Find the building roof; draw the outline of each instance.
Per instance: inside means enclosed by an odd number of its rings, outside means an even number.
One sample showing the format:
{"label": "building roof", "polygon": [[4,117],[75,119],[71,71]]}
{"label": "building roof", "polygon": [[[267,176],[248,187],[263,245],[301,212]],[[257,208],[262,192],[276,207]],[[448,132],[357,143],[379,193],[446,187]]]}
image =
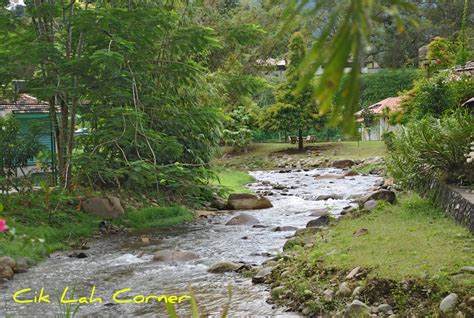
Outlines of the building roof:
{"label": "building roof", "polygon": [[0,100],[0,117],[8,114],[14,112],[46,112],[49,110],[49,106],[47,102],[42,101],[30,95],[26,94],[20,94],[15,101],[4,100]]}
{"label": "building roof", "polygon": [[[389,112],[398,110],[400,108],[401,100],[402,102],[402,97],[398,96],[399,97],[390,97],[376,103],[368,107],[376,116],[378,115],[382,115],[386,108]],[[359,111],[355,113],[357,123],[358,122],[362,122],[363,120],[362,114],[362,110]]]}

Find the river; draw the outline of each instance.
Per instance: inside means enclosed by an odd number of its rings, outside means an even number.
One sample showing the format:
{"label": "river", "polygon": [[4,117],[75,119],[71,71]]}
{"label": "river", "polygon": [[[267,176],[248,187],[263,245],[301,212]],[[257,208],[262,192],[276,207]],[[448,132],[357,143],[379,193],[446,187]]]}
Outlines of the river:
{"label": "river", "polygon": [[[108,236],[90,242],[90,249],[86,251],[88,258],[69,258],[66,253],[56,253],[25,273],[16,275],[14,279],[0,286],[0,317],[51,317],[61,312],[58,299],[65,288],[74,289],[76,298],[89,295],[95,285],[95,297],[103,297],[103,303],[83,304],[78,311],[78,316],[102,317],[167,317],[163,304],[155,302],[144,304],[117,304],[112,301],[112,294],[118,290],[126,288],[132,289],[122,295],[184,295],[189,293],[189,286],[193,288],[202,315],[218,316],[227,302],[228,285],[232,290],[229,316],[298,316],[282,308],[266,303],[269,296],[268,286],[252,284],[250,279],[237,273],[211,274],[206,271],[210,265],[222,260],[248,263],[258,265],[280,252],[284,243],[294,232],[277,232],[272,229],[280,225],[304,228],[307,222],[316,218],[309,214],[316,209],[326,208],[337,217],[345,206],[356,205],[351,202],[353,198],[364,194],[383,179],[376,176],[354,176],[342,178],[324,178],[324,175],[343,175],[343,170],[330,169],[294,170],[290,172],[266,171],[250,172],[258,181],[248,186],[255,191],[272,191],[270,198],[275,207],[266,210],[244,211],[258,219],[266,228],[254,228],[250,226],[225,226],[226,221],[242,211],[225,212],[209,219],[200,219],[191,223],[172,228],[150,231],[145,235],[151,240],[146,245],[142,241],[143,232]],[[199,255],[199,259],[181,263],[161,263],[152,260],[153,254],[160,249],[176,249],[193,251]],[[40,303],[16,304],[11,296],[18,290],[32,288],[22,299],[30,299],[35,291],[39,291],[43,286],[52,303]],[[179,313],[190,315],[188,302],[176,307]],[[287,192],[272,189],[268,182],[288,186]],[[339,199],[316,200],[325,194]]]}

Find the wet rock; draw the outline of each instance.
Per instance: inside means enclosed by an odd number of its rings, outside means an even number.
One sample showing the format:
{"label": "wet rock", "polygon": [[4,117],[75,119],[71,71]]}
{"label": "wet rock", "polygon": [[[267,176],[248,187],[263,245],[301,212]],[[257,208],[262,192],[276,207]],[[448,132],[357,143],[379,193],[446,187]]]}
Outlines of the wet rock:
{"label": "wet rock", "polygon": [[347,297],[351,295],[352,294],[352,290],[351,289],[348,285],[348,284],[344,282],[340,284],[338,290],[336,294],[341,297]]}
{"label": "wet rock", "polygon": [[332,301],[334,298],[334,291],[331,289],[327,289],[323,292],[324,298],[327,301]]}
{"label": "wet rock", "polygon": [[205,219],[215,215],[216,213],[212,211],[202,210],[196,210],[194,213],[195,217],[198,218],[203,218]]}
{"label": "wet rock", "polygon": [[330,220],[330,218],[328,215],[324,215],[314,220],[309,221],[306,226],[306,228],[324,226],[328,224]]}
{"label": "wet rock", "polygon": [[228,261],[222,261],[224,262],[219,262],[211,266],[208,270],[208,272],[213,273],[221,273],[237,271],[237,270],[243,265]]}
{"label": "wet rock", "polygon": [[344,177],[348,177],[357,176],[360,174],[358,172],[350,170],[351,171],[346,172],[344,175]]}
{"label": "wet rock", "polygon": [[16,267],[16,263],[15,259],[12,258],[7,256],[2,256],[4,257],[0,257],[0,265],[5,265],[13,269]]}
{"label": "wet rock", "polygon": [[275,232],[292,231],[297,230],[297,228],[292,226],[278,226],[272,229]]}
{"label": "wet rock", "polygon": [[318,217],[328,215],[329,213],[328,209],[324,208],[322,209],[317,209],[313,211],[310,215],[311,216],[316,216]]}
{"label": "wet rock", "polygon": [[379,313],[384,313],[386,314],[392,311],[393,310],[392,306],[391,306],[388,304],[383,304],[379,305],[376,309],[376,312]]}
{"label": "wet rock", "polygon": [[344,312],[344,318],[351,318],[356,317],[360,318],[365,317],[369,317],[371,310],[369,306],[358,300],[354,300],[352,303],[347,306]]}
{"label": "wet rock", "polygon": [[372,200],[368,200],[368,201],[364,203],[363,207],[368,210],[372,210],[376,208],[378,203],[376,202],[378,201]]}
{"label": "wet rock", "polygon": [[253,228],[267,228],[268,226],[261,224],[256,224],[251,227]]}
{"label": "wet rock", "polygon": [[112,196],[106,197],[96,197],[90,198],[82,202],[81,206],[84,211],[88,213],[96,216],[102,219],[114,219],[124,214],[124,210],[119,198]]}
{"label": "wet rock", "polygon": [[367,235],[369,233],[368,229],[362,228],[360,229],[359,229],[353,233],[354,238],[355,237],[359,237],[365,235]]}
{"label": "wet rock", "polygon": [[248,240],[250,238],[248,236],[244,236],[240,239]]}
{"label": "wet rock", "polygon": [[34,262],[32,259],[25,257],[21,257],[23,258],[17,258],[16,261],[16,267],[14,268],[14,272],[17,273],[24,273],[28,271],[28,268],[34,264]]}
{"label": "wet rock", "polygon": [[335,179],[344,179],[344,176],[342,175],[326,174],[324,175],[315,175],[314,178],[318,180]]}
{"label": "wet rock", "polygon": [[347,280],[350,280],[356,277],[356,276],[359,272],[360,271],[360,267],[357,267],[352,270],[351,271],[346,277]]}
{"label": "wet rock", "polygon": [[81,258],[86,258],[89,256],[86,253],[82,252],[74,252],[70,254],[69,253],[68,257],[72,258],[76,258],[83,259]]}
{"label": "wet rock", "polygon": [[317,201],[325,201],[331,199],[335,200],[339,200],[342,199],[342,196],[337,194],[328,194],[326,195],[319,195],[314,199]]}
{"label": "wet rock", "polygon": [[269,199],[265,198],[266,197],[257,196],[253,194],[245,193],[234,193],[229,195],[227,207],[233,210],[243,210],[260,209],[264,209],[273,207],[273,206]]}
{"label": "wet rock", "polygon": [[265,282],[271,274],[272,268],[268,267],[262,268],[264,269],[259,270],[255,276],[253,276],[252,281],[255,284],[265,283]]}
{"label": "wet rock", "polygon": [[440,311],[444,313],[447,313],[454,310],[458,302],[458,295],[454,293],[451,293],[442,300],[439,307]]}
{"label": "wet rock", "polygon": [[14,274],[14,272],[12,268],[8,265],[4,263],[2,264],[0,264],[0,280],[4,279],[8,279],[9,280],[13,278]]}
{"label": "wet rock", "polygon": [[250,215],[242,213],[234,217],[228,221],[225,225],[233,226],[234,225],[253,225],[258,224],[260,223],[258,219]]}
{"label": "wet rock", "polygon": [[287,187],[284,185],[279,184],[275,184],[274,186],[273,184],[273,189],[278,190],[287,190]]}
{"label": "wet rock", "polygon": [[199,258],[199,256],[195,253],[191,251],[183,250],[162,250],[157,252],[156,252],[153,257],[154,262],[155,261],[170,262],[183,262],[193,260]]}
{"label": "wet rock", "polygon": [[396,199],[396,193],[390,190],[382,189],[373,193],[368,196],[367,201],[370,200],[383,200],[388,202],[392,204],[394,203]]}
{"label": "wet rock", "polygon": [[331,165],[336,168],[340,168],[341,169],[345,168],[349,168],[356,164],[355,163],[353,160],[347,159],[343,159],[341,160],[337,160],[333,161]]}

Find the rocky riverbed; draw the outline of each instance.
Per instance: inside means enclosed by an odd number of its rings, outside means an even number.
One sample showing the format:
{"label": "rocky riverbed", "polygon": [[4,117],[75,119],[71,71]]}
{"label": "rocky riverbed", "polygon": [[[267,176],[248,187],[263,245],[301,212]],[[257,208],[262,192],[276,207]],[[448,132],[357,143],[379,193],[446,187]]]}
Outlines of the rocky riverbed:
{"label": "rocky riverbed", "polygon": [[[228,302],[228,285],[233,290],[230,311],[231,316],[258,315],[297,316],[286,308],[269,303],[269,286],[260,283],[266,281],[275,262],[270,259],[281,253],[283,246],[296,232],[306,228],[309,222],[325,222],[325,213],[337,217],[356,207],[355,199],[362,197],[384,182],[376,175],[367,176],[351,175],[342,169],[326,168],[322,169],[252,172],[257,181],[249,187],[256,192],[267,195],[274,207],[259,210],[225,211],[203,214],[195,222],[171,229],[163,229],[144,232],[112,235],[88,243],[86,250],[56,253],[40,264],[0,285],[1,297],[0,316],[51,316],[62,312],[57,299],[68,286],[68,298],[90,297],[92,289],[103,301],[83,304],[79,309],[79,315],[100,316],[166,316],[163,303],[158,302],[138,303],[118,303],[112,300],[115,292],[126,289],[120,296],[124,299],[130,299],[138,295],[187,295],[191,286],[196,295],[202,314],[215,315],[220,313]],[[32,299],[36,290],[39,294],[42,287],[50,296],[51,303],[16,303],[11,300],[15,292],[27,288],[32,288],[18,298],[24,300]],[[176,306],[179,313],[189,313],[188,301]]]}

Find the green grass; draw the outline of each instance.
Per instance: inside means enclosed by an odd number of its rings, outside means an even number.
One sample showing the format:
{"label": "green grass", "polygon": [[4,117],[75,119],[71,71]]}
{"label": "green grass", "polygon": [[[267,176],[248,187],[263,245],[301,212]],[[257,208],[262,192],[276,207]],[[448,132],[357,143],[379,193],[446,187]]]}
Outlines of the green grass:
{"label": "green grass", "polygon": [[[225,158],[216,160],[218,165],[237,168],[245,170],[260,169],[273,169],[275,164],[271,157],[287,154],[291,157],[295,159],[307,158],[308,154],[305,152],[309,149],[318,154],[317,158],[321,159],[326,158],[330,160],[343,159],[364,159],[370,157],[385,156],[386,152],[386,145],[381,141],[344,141],[340,142],[325,142],[309,144],[305,144],[305,151],[299,153],[296,145],[285,143],[261,143],[250,146],[247,153],[236,154],[231,152]],[[229,149],[223,149],[223,152],[229,152]]]}
{"label": "green grass", "polygon": [[[320,243],[311,253],[313,259],[322,258],[325,265],[348,269],[358,266],[372,269],[372,274],[378,276],[391,279],[399,280],[405,277],[419,277],[426,273],[433,277],[443,277],[449,274],[457,272],[462,266],[472,266],[474,262],[474,254],[466,250],[472,251],[474,247],[472,236],[464,226],[458,225],[444,215],[443,211],[433,206],[430,202],[415,195],[411,194],[401,198],[399,205],[383,205],[373,212],[359,218],[348,218],[343,220],[328,232],[325,242]],[[353,237],[353,233],[362,228],[368,229],[368,234],[360,237]]]}
{"label": "green grass", "polygon": [[193,220],[193,213],[190,211],[184,208],[176,206],[177,207],[150,207],[137,210],[127,211],[126,216],[117,222],[135,229],[145,229],[156,228],[175,225]]}
{"label": "green grass", "polygon": [[235,169],[218,167],[218,168],[213,169],[219,179],[214,182],[215,185],[219,185],[226,188],[230,192],[243,192],[248,193],[252,191],[244,186],[255,181],[255,178],[245,172],[240,171]]}

